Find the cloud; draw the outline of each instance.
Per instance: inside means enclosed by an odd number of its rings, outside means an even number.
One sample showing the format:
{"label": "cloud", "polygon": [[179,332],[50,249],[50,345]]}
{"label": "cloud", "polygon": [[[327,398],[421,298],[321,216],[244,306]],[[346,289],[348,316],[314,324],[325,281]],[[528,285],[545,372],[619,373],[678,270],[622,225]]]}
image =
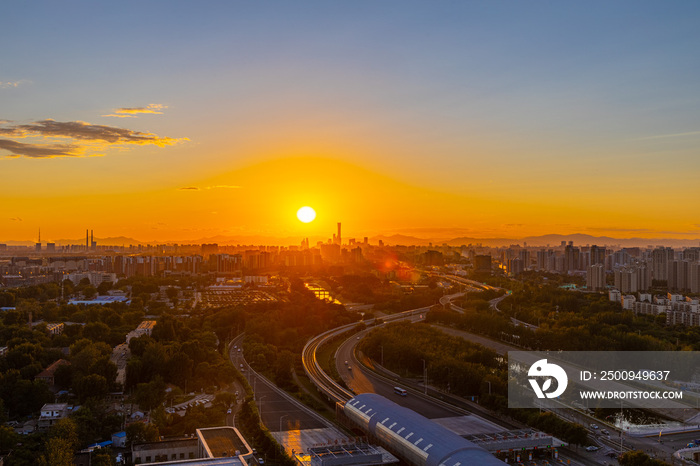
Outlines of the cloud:
{"label": "cloud", "polygon": [[27,81],[25,80],[20,80],[18,81],[0,81],[0,89],[13,88],[19,87],[19,86],[25,82]]}
{"label": "cloud", "polygon": [[150,104],[146,107],[127,107],[115,109],[114,113],[110,114],[102,115],[104,117],[131,118],[136,118],[138,114],[163,114],[162,110],[168,108],[167,106],[159,104]]}
{"label": "cloud", "polygon": [[[154,145],[160,147],[171,145],[190,140],[185,138],[160,137],[154,134],[106,125],[95,125],[81,121],[61,122],[50,119],[46,119],[28,124],[19,124],[11,125],[6,121],[0,122],[0,136],[15,139],[35,138],[40,140],[29,143],[22,143],[9,139],[0,139],[0,148],[10,152],[14,156],[22,156],[38,158],[88,156],[104,155],[95,151],[103,151],[108,148],[132,145]],[[58,142],[66,139],[73,140],[67,144]]]}
{"label": "cloud", "polygon": [[242,186],[232,185],[216,185],[214,186],[207,186],[202,188],[194,186],[191,186],[179,188],[179,190],[183,190],[198,191],[202,190],[221,189],[240,189],[241,187]]}
{"label": "cloud", "polygon": [[18,157],[22,156],[32,158],[74,157],[82,156],[85,152],[85,148],[70,144],[40,144],[22,143],[6,139],[0,139],[0,150],[5,150],[11,153],[10,157]]}
{"label": "cloud", "polygon": [[204,189],[240,189],[241,187],[242,186],[232,185],[218,185],[214,186],[209,186]]}
{"label": "cloud", "polygon": [[643,140],[660,139],[667,138],[684,137],[691,136],[700,135],[700,131],[693,131],[689,132],[678,133],[668,134],[656,135],[645,137],[640,138],[637,140]]}
{"label": "cloud", "polygon": [[15,221],[21,222],[23,221],[22,218],[17,217],[14,217],[10,218],[10,220]]}

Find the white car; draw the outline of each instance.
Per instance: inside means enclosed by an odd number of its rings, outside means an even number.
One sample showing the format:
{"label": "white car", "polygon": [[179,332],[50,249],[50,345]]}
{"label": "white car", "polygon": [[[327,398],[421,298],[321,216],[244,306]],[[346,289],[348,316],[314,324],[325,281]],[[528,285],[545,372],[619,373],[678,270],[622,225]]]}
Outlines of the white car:
{"label": "white car", "polygon": [[586,451],[590,452],[594,452],[600,449],[599,448],[599,447],[591,445],[591,446],[586,447]]}

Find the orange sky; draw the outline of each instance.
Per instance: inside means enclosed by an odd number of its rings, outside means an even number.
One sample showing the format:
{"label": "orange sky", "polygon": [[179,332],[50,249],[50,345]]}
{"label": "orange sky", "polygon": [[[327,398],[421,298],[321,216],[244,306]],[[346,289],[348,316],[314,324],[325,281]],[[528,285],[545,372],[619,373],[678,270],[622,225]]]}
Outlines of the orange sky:
{"label": "orange sky", "polygon": [[[142,241],[185,241],[220,235],[260,235],[274,237],[330,236],[340,220],[346,237],[401,233],[444,239],[456,236],[521,238],[528,235],[582,233],[617,237],[700,238],[695,202],[700,196],[700,97],[700,63],[697,59],[699,3],[622,2],[587,4],[496,4],[489,2],[323,2],[311,0],[303,10],[292,3],[214,2],[207,8],[196,8],[189,2],[154,0],[121,10],[104,1],[86,11],[77,4],[10,2],[2,12],[7,24],[0,31],[0,41],[14,45],[3,54],[0,92],[0,240],[35,240],[40,227],[43,239],[81,238],[86,227],[99,237],[126,236]],[[317,209],[318,220],[303,226],[294,214],[304,204]],[[628,22],[630,8],[637,20]]]}
{"label": "orange sky", "polygon": [[[10,203],[3,203],[0,209],[4,239],[33,239],[41,226],[44,240],[60,238],[80,238],[85,228],[93,228],[98,236],[128,236],[143,241],[159,240],[186,241],[218,235],[237,236],[259,235],[273,237],[330,237],[338,220],[344,224],[344,237],[400,233],[421,237],[448,238],[460,236],[483,237],[518,237],[550,233],[584,233],[617,237],[689,237],[671,232],[672,228],[692,230],[689,220],[673,221],[671,216],[659,226],[637,209],[618,210],[616,205],[605,208],[610,190],[601,192],[599,196],[544,196],[537,190],[496,195],[488,190],[492,181],[467,176],[461,192],[437,185],[419,187],[347,162],[325,158],[292,157],[265,161],[223,171],[212,170],[209,176],[179,176],[180,180],[162,180],[154,174],[152,186],[134,183],[128,175],[52,180],[49,173],[36,173],[48,177],[30,193],[18,187]],[[317,211],[316,221],[305,225],[296,219],[296,210],[306,204]],[[60,158],[41,163],[65,163]],[[88,165],[93,160],[75,160]],[[655,209],[670,212],[659,204]]]}

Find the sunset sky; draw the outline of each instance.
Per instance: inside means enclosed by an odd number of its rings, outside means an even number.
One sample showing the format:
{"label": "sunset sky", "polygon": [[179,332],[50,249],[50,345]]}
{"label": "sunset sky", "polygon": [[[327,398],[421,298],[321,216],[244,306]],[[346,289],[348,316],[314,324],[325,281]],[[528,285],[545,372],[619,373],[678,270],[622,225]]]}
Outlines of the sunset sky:
{"label": "sunset sky", "polygon": [[[0,21],[0,240],[34,240],[39,226],[44,240],[81,237],[89,227],[100,237],[125,235],[144,241],[187,241],[219,235],[330,236],[340,220],[347,236],[401,233],[425,236],[517,237],[550,233],[582,233],[620,237],[700,238],[700,1],[553,2],[276,1],[169,1],[69,1],[5,2]],[[297,208],[307,205],[316,209],[317,219],[307,225],[296,219]]]}

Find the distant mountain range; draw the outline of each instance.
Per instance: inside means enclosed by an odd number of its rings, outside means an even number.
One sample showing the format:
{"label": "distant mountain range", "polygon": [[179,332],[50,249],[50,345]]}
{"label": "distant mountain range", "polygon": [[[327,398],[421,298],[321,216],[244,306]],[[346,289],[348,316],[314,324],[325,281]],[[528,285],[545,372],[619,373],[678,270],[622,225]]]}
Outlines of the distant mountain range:
{"label": "distant mountain range", "polygon": [[605,236],[595,236],[584,234],[551,234],[539,236],[531,236],[520,238],[486,238],[462,237],[447,239],[428,239],[396,234],[391,236],[377,236],[370,238],[370,242],[375,243],[380,240],[389,245],[421,245],[426,246],[430,244],[437,245],[446,244],[450,246],[473,245],[479,244],[491,247],[500,247],[513,245],[543,247],[555,247],[560,245],[562,241],[568,242],[573,241],[575,245],[592,245],[626,247],[642,247],[662,245],[672,247],[679,247],[700,246],[700,239],[639,238],[616,238]]}
{"label": "distant mountain range", "polygon": [[[539,236],[530,236],[522,238],[482,238],[468,237],[446,238],[424,238],[413,236],[397,234],[393,235],[377,235],[369,238],[370,243],[376,245],[380,240],[387,245],[417,245],[422,246],[446,244],[450,246],[473,245],[480,244],[484,246],[497,247],[513,245],[543,247],[555,247],[560,245],[562,241],[573,241],[575,245],[590,245],[628,247],[642,247],[662,245],[672,247],[679,247],[700,246],[700,239],[642,238],[616,238],[605,236],[595,236],[584,234],[551,234]],[[115,237],[95,238],[98,245],[106,245],[123,246],[146,244],[192,244],[215,243],[222,245],[275,245],[279,246],[296,245],[301,243],[301,237],[280,237],[248,235],[244,236],[234,236],[219,235],[194,240],[178,241],[165,241],[161,240],[143,241],[123,236]],[[51,241],[61,245],[73,244],[78,245],[85,244],[85,239],[59,239]],[[0,241],[1,243],[13,246],[30,246],[35,244],[31,241]],[[313,245],[320,241],[326,242],[327,238],[318,236],[309,238],[310,244]],[[356,240],[361,241],[361,237]]]}

